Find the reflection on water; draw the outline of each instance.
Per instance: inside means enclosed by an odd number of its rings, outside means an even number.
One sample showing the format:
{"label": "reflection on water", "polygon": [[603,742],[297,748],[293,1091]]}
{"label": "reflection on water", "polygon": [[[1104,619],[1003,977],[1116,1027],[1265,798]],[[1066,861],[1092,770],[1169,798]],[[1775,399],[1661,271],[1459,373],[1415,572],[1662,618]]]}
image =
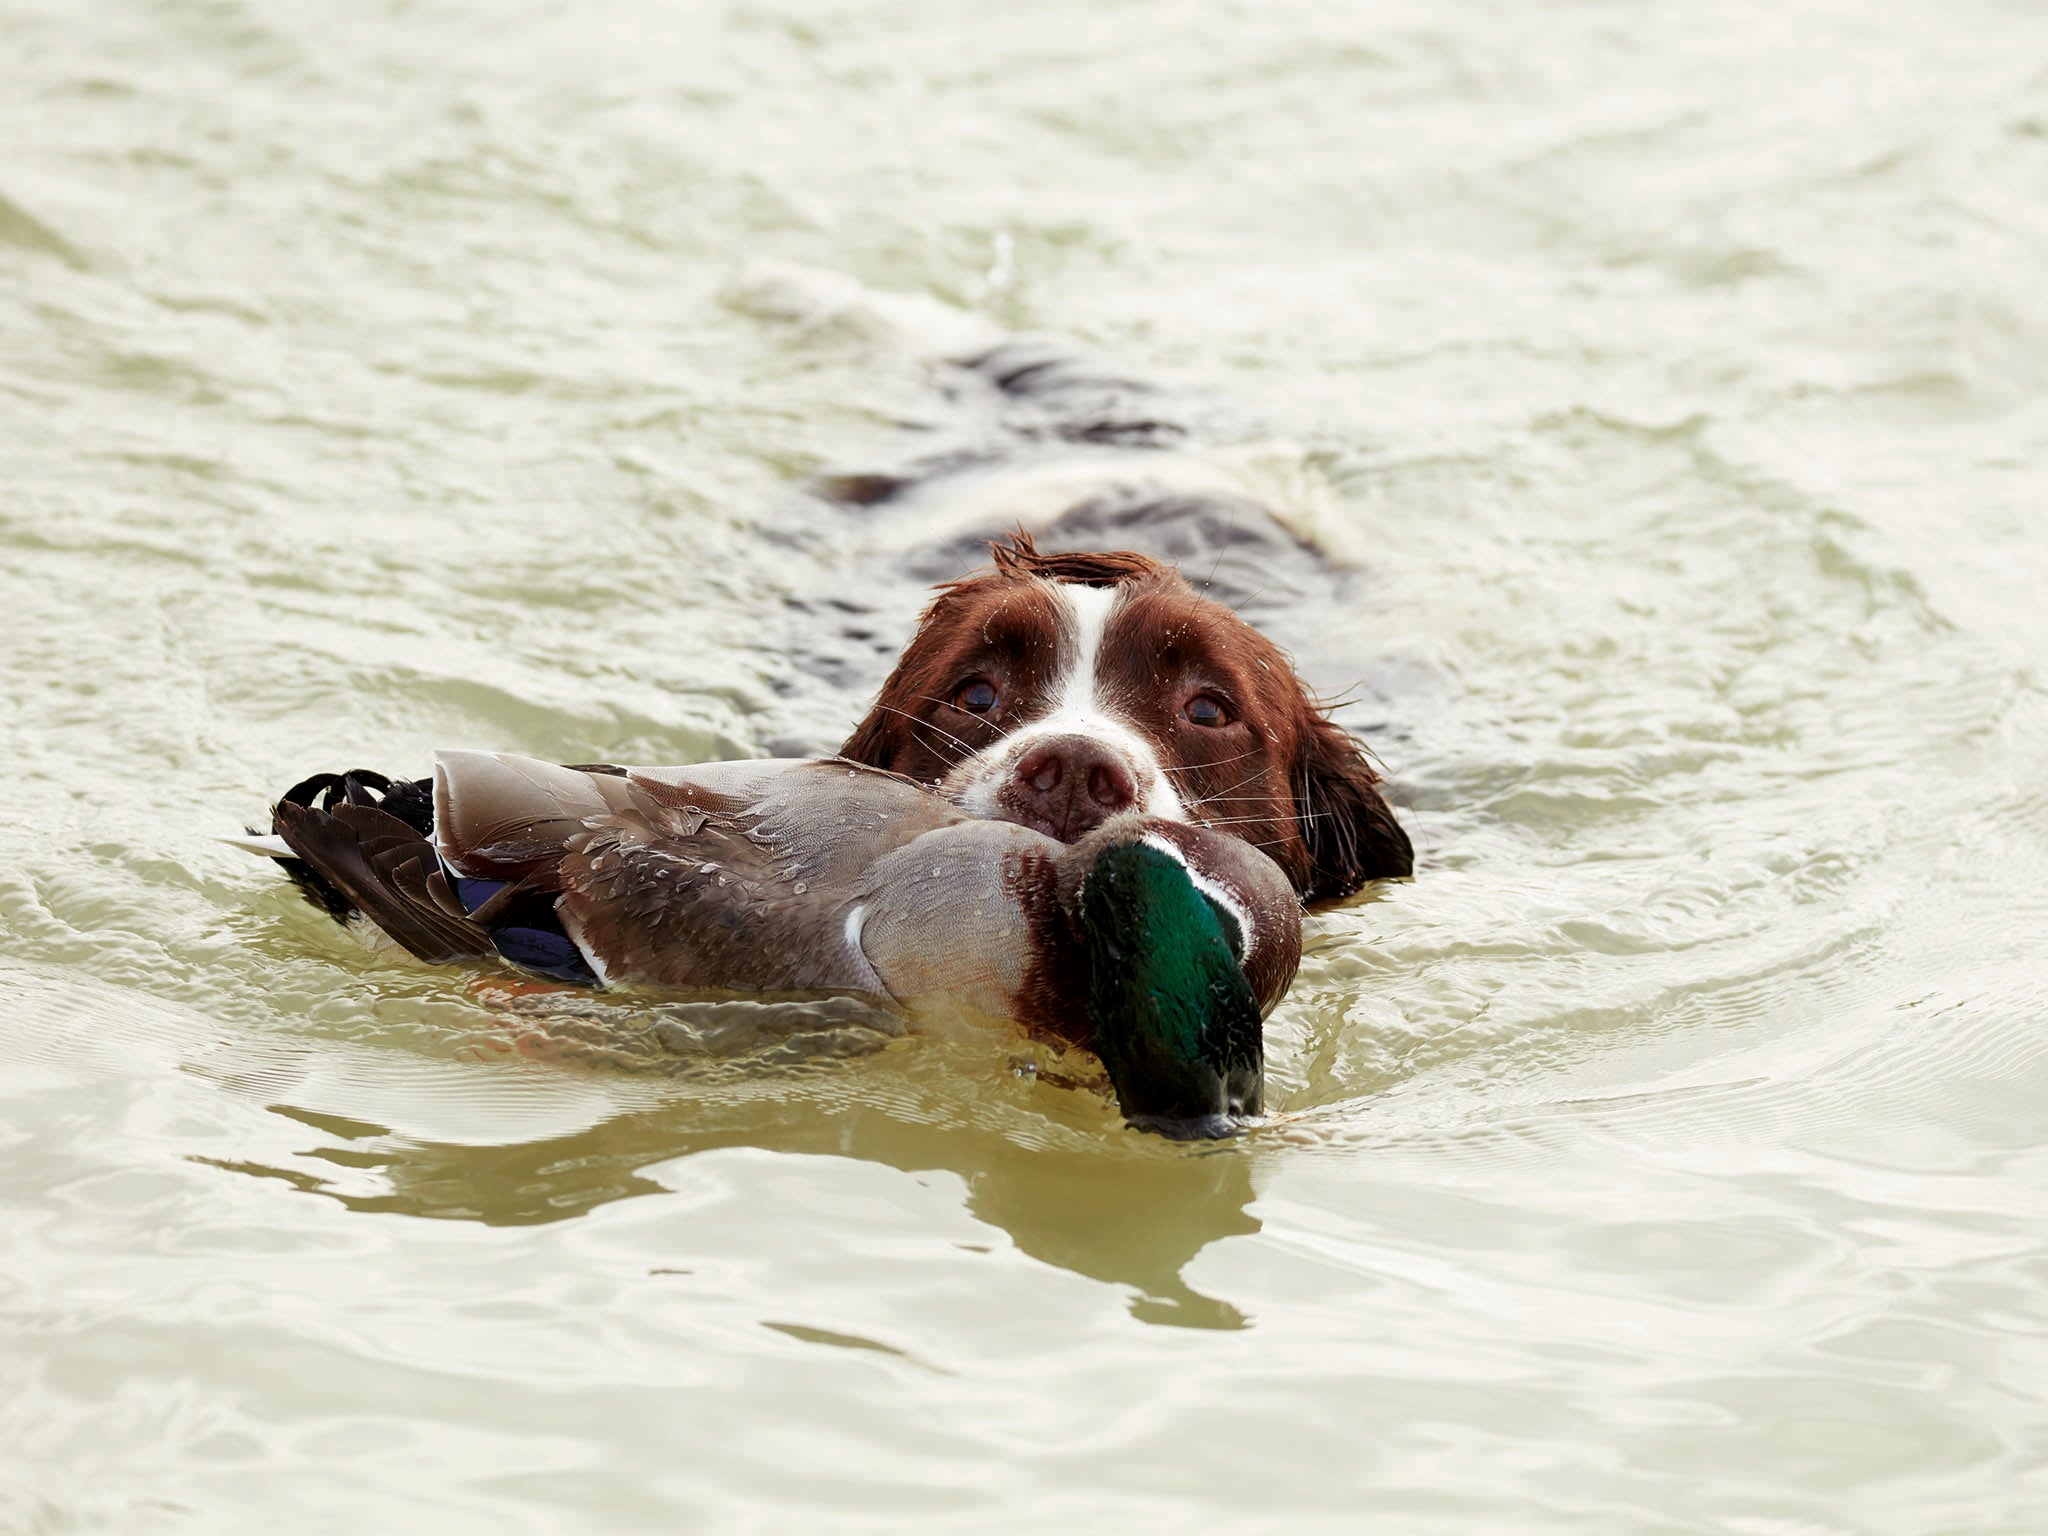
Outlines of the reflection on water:
{"label": "reflection on water", "polygon": [[665,1190],[645,1169],[675,1159],[730,1147],[864,1159],[906,1172],[946,1171],[963,1180],[970,1214],[1006,1232],[1021,1251],[1047,1263],[1140,1293],[1130,1308],[1142,1320],[1190,1327],[1237,1328],[1247,1323],[1237,1308],[1194,1291],[1181,1280],[1182,1269],[1212,1241],[1257,1232],[1249,1146],[1138,1145],[1135,1134],[1072,1138],[1073,1145],[1035,1145],[1023,1127],[974,1118],[971,1102],[954,1119],[903,1115],[899,1105],[867,1103],[813,1079],[807,1083],[770,1082],[733,1104],[705,1094],[612,1118],[574,1133],[492,1146],[414,1139],[370,1123],[278,1103],[271,1110],[320,1134],[295,1167],[210,1159],[217,1166],[285,1182],[353,1209],[512,1227],[571,1219],[605,1203]]}
{"label": "reflection on water", "polygon": [[[660,1000],[482,976],[461,989],[488,1009],[461,1047],[481,1074],[493,1060],[536,1064],[559,1081],[654,1089],[654,1104],[634,1103],[570,1130],[525,1138],[491,1133],[489,1109],[472,1109],[475,1134],[460,1139],[411,1133],[373,1118],[379,1080],[404,1071],[404,1057],[369,1056],[371,1081],[324,1100],[321,1107],[275,1099],[267,1107],[324,1138],[296,1153],[296,1165],[210,1158],[200,1160],[332,1198],[349,1209],[510,1226],[546,1224],[667,1187],[646,1169],[725,1147],[855,1158],[908,1172],[947,1171],[963,1181],[969,1214],[1004,1230],[1023,1253],[1086,1277],[1137,1290],[1131,1314],[1145,1321],[1215,1329],[1245,1326],[1239,1310],[1188,1288],[1180,1273],[1203,1248],[1223,1237],[1254,1233],[1251,1144],[1183,1145],[1124,1129],[1094,1058],[1010,1035],[907,1039],[900,1016],[848,997],[762,999],[725,995]],[[244,1081],[246,1062],[210,1069]]]}

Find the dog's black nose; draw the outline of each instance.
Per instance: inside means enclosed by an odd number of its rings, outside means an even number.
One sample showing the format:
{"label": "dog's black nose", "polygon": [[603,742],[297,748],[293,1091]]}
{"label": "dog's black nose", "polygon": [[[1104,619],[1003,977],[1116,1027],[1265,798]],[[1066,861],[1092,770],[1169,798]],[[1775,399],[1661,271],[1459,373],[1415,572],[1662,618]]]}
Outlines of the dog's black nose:
{"label": "dog's black nose", "polygon": [[1063,735],[1037,742],[1023,754],[999,799],[1010,818],[1066,842],[1079,838],[1111,816],[1134,807],[1137,797],[1133,767],[1122,754],[1098,741],[1079,735]]}

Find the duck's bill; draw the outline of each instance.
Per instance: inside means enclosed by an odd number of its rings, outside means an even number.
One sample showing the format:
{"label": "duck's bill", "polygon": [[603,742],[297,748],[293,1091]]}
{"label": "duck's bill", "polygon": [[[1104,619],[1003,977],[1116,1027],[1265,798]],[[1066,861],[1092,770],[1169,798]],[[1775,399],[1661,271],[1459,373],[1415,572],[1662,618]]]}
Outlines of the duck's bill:
{"label": "duck's bill", "polygon": [[1223,1072],[1206,1063],[1189,1063],[1165,1082],[1155,1075],[1136,1082],[1117,1084],[1127,1123],[1136,1129],[1180,1140],[1214,1140],[1236,1136],[1259,1117],[1262,1107],[1263,1069],[1240,1067]]}
{"label": "duck's bill", "polygon": [[1237,1116],[1222,1113],[1190,1118],[1172,1119],[1153,1116],[1128,1116],[1126,1122],[1134,1129],[1178,1141],[1217,1141],[1231,1139],[1244,1134],[1258,1119],[1257,1115]]}

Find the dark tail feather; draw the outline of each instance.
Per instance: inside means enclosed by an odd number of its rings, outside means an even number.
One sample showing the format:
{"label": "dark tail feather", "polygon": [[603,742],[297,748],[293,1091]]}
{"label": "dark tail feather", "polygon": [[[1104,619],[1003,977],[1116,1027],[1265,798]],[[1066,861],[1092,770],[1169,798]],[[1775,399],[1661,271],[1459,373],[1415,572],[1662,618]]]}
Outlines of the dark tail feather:
{"label": "dark tail feather", "polygon": [[[273,828],[320,883],[421,960],[434,963],[487,957],[495,953],[488,932],[468,915],[449,885],[435,850],[416,827],[376,805],[343,802],[330,810],[299,804],[287,798],[274,808]],[[322,901],[332,911],[337,903]]]}
{"label": "dark tail feather", "polygon": [[[427,839],[433,835],[432,779],[394,781],[373,770],[359,769],[340,774],[326,773],[311,776],[290,788],[281,798],[281,803],[330,811],[340,804],[375,806],[385,810]],[[279,858],[277,863],[308,899],[341,922],[353,915],[360,905],[308,860]],[[273,832],[284,835],[273,816]]]}
{"label": "dark tail feather", "polygon": [[291,788],[273,809],[273,830],[298,857],[277,861],[310,899],[341,921],[359,911],[420,960],[433,963],[501,957],[529,970],[588,986],[597,980],[554,913],[554,893],[528,884],[451,878],[431,840],[434,828],[433,779],[393,781],[368,769],[316,775]]}

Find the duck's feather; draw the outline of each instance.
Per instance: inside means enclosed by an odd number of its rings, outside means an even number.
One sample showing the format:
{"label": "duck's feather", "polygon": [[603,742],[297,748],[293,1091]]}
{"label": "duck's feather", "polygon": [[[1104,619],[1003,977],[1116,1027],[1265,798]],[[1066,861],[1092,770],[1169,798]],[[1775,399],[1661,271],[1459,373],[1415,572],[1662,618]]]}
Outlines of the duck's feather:
{"label": "duck's feather", "polygon": [[907,779],[836,760],[739,763],[677,769],[568,768],[504,754],[444,752],[430,781],[393,781],[369,772],[316,776],[273,807],[276,839],[250,839],[338,917],[358,911],[419,959],[436,962],[497,957],[562,980],[788,996],[856,996],[912,1017],[979,1011],[1098,1050],[1133,1123],[1229,1127],[1258,1107],[1262,1077],[1261,1018],[1290,980],[1299,957],[1299,908],[1285,872],[1253,847],[1217,830],[1130,816],[1111,819],[1070,846],[1015,823],[974,819]]}
{"label": "duck's feather", "polygon": [[443,858],[463,876],[523,882],[559,892],[556,913],[599,977],[686,988],[851,991],[902,1001],[935,993],[970,994],[1000,1012],[1021,974],[1027,934],[1018,930],[1015,902],[1004,896],[1003,862],[1024,844],[1050,841],[1012,824],[979,822],[894,775],[835,761],[778,760],[592,774],[508,756],[449,752],[436,761],[437,844]]}
{"label": "duck's feather", "polygon": [[274,808],[274,827],[293,854],[307,863],[386,933],[417,957],[430,963],[483,958],[495,953],[487,931],[466,914],[448,887],[446,876],[432,849],[412,826],[373,806],[344,803],[326,811],[286,800]]}
{"label": "duck's feather", "polygon": [[[405,803],[406,820],[389,814],[342,775],[337,792],[289,798],[275,808],[275,831],[315,882],[362,912],[415,955],[434,962],[496,955],[561,979],[768,993],[851,993],[905,1006],[939,998],[1084,1043],[1082,956],[1070,930],[1073,893],[1094,855],[1014,823],[975,819],[902,777],[836,760],[777,760],[652,769],[568,768],[511,755],[449,750],[437,755],[430,807]],[[1218,833],[1159,825],[1146,835],[1188,843],[1245,898],[1226,902],[1239,929],[1269,928],[1293,943],[1243,945],[1261,1003],[1270,1007],[1291,977],[1298,952],[1298,911],[1283,876],[1255,851]],[[1107,826],[1090,843],[1132,834]]]}
{"label": "duck's feather", "polygon": [[290,848],[281,837],[274,835],[261,835],[252,831],[245,834],[218,837],[215,841],[258,855],[281,860],[294,857]]}

